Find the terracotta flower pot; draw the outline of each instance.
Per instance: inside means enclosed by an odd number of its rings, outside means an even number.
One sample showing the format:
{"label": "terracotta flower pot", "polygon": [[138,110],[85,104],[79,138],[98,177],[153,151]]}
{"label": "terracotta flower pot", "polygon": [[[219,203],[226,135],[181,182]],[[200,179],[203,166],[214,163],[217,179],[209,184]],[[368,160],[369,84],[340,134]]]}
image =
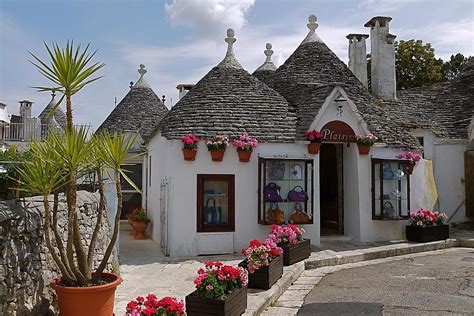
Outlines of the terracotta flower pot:
{"label": "terracotta flower pot", "polygon": [[189,161],[194,161],[197,153],[197,150],[187,148],[183,148],[182,150],[183,152],[184,160]]}
{"label": "terracotta flower pot", "polygon": [[252,154],[252,151],[241,150],[237,150],[240,162],[249,162]]}
{"label": "terracotta flower pot", "polygon": [[311,154],[318,154],[319,152],[319,151],[321,144],[319,143],[311,143],[307,145],[308,147],[308,153]]}
{"label": "terracotta flower pot", "polygon": [[109,273],[102,273],[103,276],[114,279],[113,282],[102,285],[87,287],[65,287],[58,284],[61,278],[54,279],[50,286],[55,290],[58,297],[60,313],[61,315],[70,316],[81,316],[85,315],[106,316],[113,315],[114,305],[114,299],[116,288],[122,281],[121,277],[115,274]]}
{"label": "terracotta flower pot", "polygon": [[222,161],[224,156],[225,150],[213,150],[211,151],[210,151],[212,159],[212,161]]}
{"label": "terracotta flower pot", "polygon": [[408,174],[411,175],[412,175],[413,171],[414,171],[415,163],[414,161],[410,161],[408,167]]}
{"label": "terracotta flower pot", "polygon": [[129,234],[131,236],[135,236],[136,232],[134,226],[133,227],[133,222],[129,217],[128,219],[128,223],[131,227],[132,229]]}
{"label": "terracotta flower pot", "polygon": [[357,144],[359,153],[361,155],[368,155],[369,152],[371,147],[366,145],[361,144]]}
{"label": "terracotta flower pot", "polygon": [[148,221],[141,220],[139,221],[133,221],[134,228],[136,232],[134,239],[138,240],[142,240],[147,239],[145,232],[147,228],[148,224]]}

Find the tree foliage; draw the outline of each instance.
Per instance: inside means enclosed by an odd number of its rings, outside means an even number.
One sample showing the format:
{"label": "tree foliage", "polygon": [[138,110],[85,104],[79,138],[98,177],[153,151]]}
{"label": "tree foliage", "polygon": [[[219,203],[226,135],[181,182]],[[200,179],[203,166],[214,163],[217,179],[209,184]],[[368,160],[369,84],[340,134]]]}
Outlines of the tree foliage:
{"label": "tree foliage", "polygon": [[465,64],[470,61],[473,57],[472,56],[468,57],[466,57],[462,54],[460,53],[455,54],[457,55],[451,55],[450,60],[443,62],[440,58],[439,60],[442,64],[441,68],[442,72],[443,80],[452,80],[457,77],[457,76],[460,72]]}
{"label": "tree foliage", "polygon": [[0,200],[5,199],[5,200],[17,198],[25,196],[25,193],[20,190],[18,184],[18,180],[20,179],[20,175],[17,170],[21,169],[23,162],[30,159],[31,155],[30,151],[21,151],[15,146],[10,146],[4,151],[0,150]]}
{"label": "tree foliage", "polygon": [[442,80],[442,64],[435,57],[435,52],[430,43],[425,44],[420,40],[413,40],[395,42],[396,71],[397,85],[397,89],[405,89],[433,84]]}

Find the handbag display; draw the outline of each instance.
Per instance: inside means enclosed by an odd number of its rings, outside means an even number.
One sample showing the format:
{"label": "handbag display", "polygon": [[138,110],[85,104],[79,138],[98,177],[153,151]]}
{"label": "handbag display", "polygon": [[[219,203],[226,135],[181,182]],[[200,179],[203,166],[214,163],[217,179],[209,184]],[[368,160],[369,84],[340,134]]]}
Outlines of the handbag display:
{"label": "handbag display", "polygon": [[283,202],[283,198],[281,197],[280,192],[281,187],[276,184],[277,183],[271,182],[265,186],[265,187],[263,191],[264,195],[264,201],[267,202],[277,203],[278,202]]}
{"label": "handbag display", "polygon": [[386,180],[393,180],[395,176],[395,175],[389,163],[384,163],[383,170],[383,179]]}
{"label": "handbag display", "polygon": [[[213,198],[208,198],[205,205],[204,212],[204,223],[207,224],[211,224],[215,225],[220,223],[222,218],[222,210],[220,206],[216,206],[216,200]],[[212,205],[209,205],[211,201],[212,199]]]}
{"label": "handbag display", "polygon": [[280,180],[284,179],[285,171],[285,164],[278,161],[272,161],[267,164],[267,178],[270,180]]}
{"label": "handbag display", "polygon": [[305,202],[308,200],[308,196],[306,192],[304,191],[303,187],[299,186],[295,186],[293,189],[288,192],[288,196],[287,197],[288,201],[293,202]]}
{"label": "handbag display", "polygon": [[278,204],[274,203],[272,203],[268,209],[267,208],[265,219],[267,223],[276,224],[284,224],[285,222],[285,216],[284,212],[279,209]]}
{"label": "handbag display", "polygon": [[383,206],[384,210],[384,213],[387,218],[397,219],[395,218],[397,218],[395,209],[394,208],[392,203],[388,201],[386,201]]}
{"label": "handbag display", "polygon": [[292,222],[294,224],[306,224],[311,222],[311,220],[308,214],[303,211],[303,208],[301,204],[300,203],[296,203],[295,205],[294,212],[290,217],[290,222]]}

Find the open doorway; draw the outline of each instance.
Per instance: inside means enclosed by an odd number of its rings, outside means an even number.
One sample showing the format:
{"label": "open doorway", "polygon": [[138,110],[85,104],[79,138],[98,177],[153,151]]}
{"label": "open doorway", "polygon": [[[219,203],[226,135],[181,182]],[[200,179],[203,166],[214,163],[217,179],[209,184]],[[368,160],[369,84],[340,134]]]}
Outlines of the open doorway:
{"label": "open doorway", "polygon": [[342,153],[343,151],[342,144],[322,144],[320,151],[320,166],[319,170],[320,176],[320,212],[321,234],[322,236],[333,235],[341,235],[344,233],[343,220],[343,175]]}

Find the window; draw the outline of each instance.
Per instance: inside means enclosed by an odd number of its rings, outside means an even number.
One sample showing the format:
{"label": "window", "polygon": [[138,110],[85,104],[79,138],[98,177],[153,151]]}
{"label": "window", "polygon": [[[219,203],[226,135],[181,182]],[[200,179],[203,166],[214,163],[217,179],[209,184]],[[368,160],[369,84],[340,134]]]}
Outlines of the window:
{"label": "window", "polygon": [[[136,208],[142,207],[142,195],[138,192],[122,177],[121,182],[122,186],[123,200],[123,207],[121,215],[121,219],[126,219],[132,210]],[[142,164],[129,164],[121,166],[125,171],[126,176],[141,190],[142,188]]]}
{"label": "window", "polygon": [[408,173],[408,161],[400,160],[392,160],[372,159],[372,216],[373,220],[394,220],[407,219],[410,206],[410,177]]}
{"label": "window", "polygon": [[197,175],[197,232],[226,232],[235,231],[235,179],[234,175]]}
{"label": "window", "polygon": [[313,160],[295,159],[283,159],[265,158],[259,157],[259,168],[258,223],[263,225],[288,223],[297,224],[313,224],[313,198],[314,194],[313,181]]}
{"label": "window", "polygon": [[423,148],[422,157],[425,158],[424,153],[425,152],[424,147],[425,146],[424,141],[424,137],[417,137],[417,139],[419,143]]}

